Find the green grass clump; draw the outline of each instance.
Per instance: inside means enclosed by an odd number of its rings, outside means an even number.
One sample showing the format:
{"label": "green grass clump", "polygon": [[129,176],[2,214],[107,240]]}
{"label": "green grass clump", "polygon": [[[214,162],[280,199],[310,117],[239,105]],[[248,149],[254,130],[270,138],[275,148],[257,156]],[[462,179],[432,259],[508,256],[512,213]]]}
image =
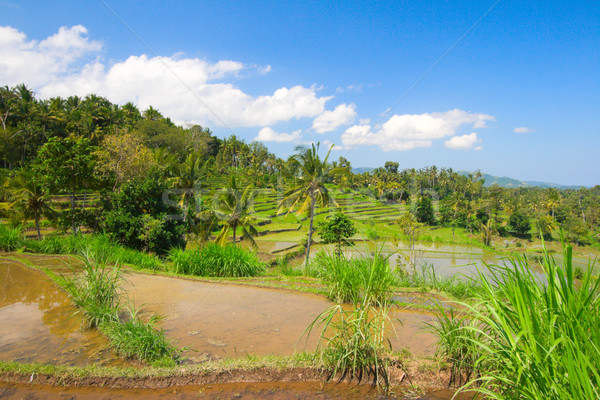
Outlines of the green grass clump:
{"label": "green grass clump", "polygon": [[321,252],[311,262],[307,268],[306,275],[319,277],[327,283],[329,291],[329,297],[336,302],[347,303],[354,302],[369,294],[370,300],[378,304],[387,304],[392,297],[392,288],[396,280],[395,273],[390,267],[388,259],[377,252],[374,256],[362,255],[352,258]]}
{"label": "green grass clump", "polygon": [[[122,273],[118,264],[111,266],[107,265],[105,259],[96,258],[91,252],[87,251],[77,258],[82,262],[82,269],[75,274],[67,276],[61,275],[59,281],[69,294],[76,306],[81,309],[89,327],[98,327],[102,324],[111,322],[118,318],[118,313],[120,306],[120,284],[122,280]],[[73,267],[73,272],[77,271]]]}
{"label": "green grass clump", "polygon": [[174,365],[180,353],[165,337],[164,331],[157,329],[155,325],[160,317],[152,316],[148,322],[143,322],[138,316],[138,310],[131,307],[127,308],[128,316],[122,319],[123,310],[121,303],[121,291],[120,287],[123,280],[122,272],[119,264],[108,266],[106,254],[99,256],[88,250],[78,257],[82,264],[81,268],[72,267],[73,275],[61,275],[58,280],[69,294],[75,304],[81,311],[88,326],[98,328],[106,334],[117,353],[131,359],[135,359],[163,366],[169,366]]}
{"label": "green grass clump", "polygon": [[600,398],[600,278],[593,276],[593,266],[589,265],[580,281],[575,281],[572,260],[572,248],[565,245],[563,264],[556,263],[545,249],[541,276],[526,258],[513,258],[508,264],[489,266],[493,274],[479,273],[477,278],[482,288],[475,303],[463,304],[466,313],[473,322],[456,333],[455,340],[466,342],[480,354],[473,367],[478,378],[467,385],[490,399],[542,399],[547,400]]}
{"label": "green grass clump", "polygon": [[233,245],[220,246],[214,243],[210,243],[199,249],[187,250],[173,249],[170,254],[173,266],[173,272],[180,274],[213,277],[240,277],[257,276],[263,274],[266,269],[265,264],[259,260],[255,252],[248,251],[240,247]]}
{"label": "green grass clump", "polygon": [[21,231],[20,227],[11,228],[3,224],[0,224],[0,251],[13,251],[23,246],[24,239],[22,238]]}
{"label": "green grass clump", "polygon": [[156,327],[157,322],[161,319],[158,315],[153,315],[148,322],[143,322],[138,315],[139,310],[131,306],[127,308],[128,314],[124,322],[103,324],[102,329],[111,341],[111,346],[121,355],[131,359],[136,359],[148,362],[156,366],[174,366],[179,356],[179,352],[167,339],[163,330]]}

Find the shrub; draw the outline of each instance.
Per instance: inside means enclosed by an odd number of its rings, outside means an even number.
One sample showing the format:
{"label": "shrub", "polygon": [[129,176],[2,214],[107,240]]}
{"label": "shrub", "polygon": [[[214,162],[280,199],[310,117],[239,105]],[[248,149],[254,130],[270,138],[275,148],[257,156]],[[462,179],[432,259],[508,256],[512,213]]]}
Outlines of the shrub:
{"label": "shrub", "polygon": [[183,250],[175,248],[171,250],[170,257],[173,263],[173,272],[180,274],[213,277],[235,277],[256,276],[262,274],[266,270],[266,266],[258,258],[255,252],[251,252],[234,245],[221,246],[214,243],[209,243],[200,249],[188,250]]}

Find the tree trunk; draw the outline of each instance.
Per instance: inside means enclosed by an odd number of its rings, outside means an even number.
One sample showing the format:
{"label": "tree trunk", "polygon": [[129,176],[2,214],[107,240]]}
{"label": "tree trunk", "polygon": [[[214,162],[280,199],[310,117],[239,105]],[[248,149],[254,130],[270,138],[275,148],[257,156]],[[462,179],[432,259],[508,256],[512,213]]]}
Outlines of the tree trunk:
{"label": "tree trunk", "polygon": [[41,234],[39,222],[39,216],[36,211],[35,216],[35,224],[37,232],[38,238],[38,240],[41,240]]}
{"label": "tree trunk", "polygon": [[236,245],[236,238],[237,224],[234,224],[232,228],[233,230],[233,244]]}
{"label": "tree trunk", "polygon": [[75,206],[75,194],[73,191],[71,194],[71,223],[73,236],[76,236],[77,234],[75,223],[75,218],[74,214]]}
{"label": "tree trunk", "polygon": [[310,196],[311,200],[310,211],[310,219],[308,235],[307,248],[306,246],[305,268],[308,264],[309,258],[312,239],[313,232],[314,210],[315,202],[314,191],[311,191]]}

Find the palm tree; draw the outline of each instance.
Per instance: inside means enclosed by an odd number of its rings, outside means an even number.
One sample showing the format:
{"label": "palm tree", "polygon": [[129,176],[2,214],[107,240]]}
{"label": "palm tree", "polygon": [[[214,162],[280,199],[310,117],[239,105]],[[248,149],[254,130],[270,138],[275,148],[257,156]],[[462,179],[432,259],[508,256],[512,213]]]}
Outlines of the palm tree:
{"label": "palm tree", "polygon": [[176,176],[173,183],[174,187],[182,190],[181,194],[178,201],[178,206],[184,211],[184,220],[187,222],[191,214],[195,212],[196,189],[200,186],[202,178],[207,175],[208,166],[211,160],[210,158],[203,162],[197,153],[190,153],[183,163],[178,164],[177,169]]}
{"label": "palm tree", "polygon": [[252,210],[252,206],[255,194],[252,186],[248,186],[241,195],[236,183],[235,178],[231,177],[229,188],[223,189],[220,194],[216,197],[213,206],[213,212],[219,220],[219,224],[223,226],[215,241],[223,246],[227,240],[228,234],[231,229],[233,236],[233,243],[236,244],[236,239],[237,227],[241,228],[243,237],[248,239],[253,247],[258,247],[253,237],[259,234],[255,226],[255,219],[248,215]]}
{"label": "palm tree", "polygon": [[10,187],[14,200],[9,207],[15,207],[21,210],[25,217],[34,217],[35,225],[37,231],[38,239],[41,239],[41,234],[39,222],[41,217],[50,217],[54,215],[54,212],[50,206],[52,202],[50,195],[44,189],[35,179],[33,172],[22,170],[10,183]]}
{"label": "palm tree", "polygon": [[[325,184],[326,178],[331,174],[335,174],[342,173],[347,170],[340,168],[329,170],[328,160],[333,144],[325,157],[322,161],[319,156],[319,142],[316,146],[312,143],[311,147],[299,146],[295,149],[298,153],[289,158],[288,164],[292,170],[297,168],[300,175],[295,186],[285,193],[285,197],[280,203],[278,207],[278,213],[286,204],[290,204],[288,213],[298,207],[298,214],[308,213],[310,218],[305,260],[305,265],[308,263],[314,230],[314,223],[315,206],[317,203],[322,206],[326,205],[331,199],[329,192]],[[333,200],[334,206],[339,207],[339,205]]]}

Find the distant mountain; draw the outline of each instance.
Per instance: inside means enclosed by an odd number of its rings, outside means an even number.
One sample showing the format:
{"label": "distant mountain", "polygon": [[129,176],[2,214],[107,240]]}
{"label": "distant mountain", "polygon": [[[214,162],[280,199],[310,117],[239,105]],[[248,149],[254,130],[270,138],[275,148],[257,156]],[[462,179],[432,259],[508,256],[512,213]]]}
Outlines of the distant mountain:
{"label": "distant mountain", "polygon": [[[484,186],[487,187],[493,186],[495,184],[502,187],[508,188],[531,187],[551,188],[564,189],[577,189],[584,186],[568,185],[564,185],[552,183],[535,181],[523,181],[508,177],[500,177],[487,174],[483,173],[483,178],[485,179]],[[463,171],[459,171],[460,174],[466,175],[470,172]]]}
{"label": "distant mountain", "polygon": [[366,172],[370,172],[376,168],[366,167],[361,167],[359,168],[352,168],[352,173],[357,174],[365,173]]}

